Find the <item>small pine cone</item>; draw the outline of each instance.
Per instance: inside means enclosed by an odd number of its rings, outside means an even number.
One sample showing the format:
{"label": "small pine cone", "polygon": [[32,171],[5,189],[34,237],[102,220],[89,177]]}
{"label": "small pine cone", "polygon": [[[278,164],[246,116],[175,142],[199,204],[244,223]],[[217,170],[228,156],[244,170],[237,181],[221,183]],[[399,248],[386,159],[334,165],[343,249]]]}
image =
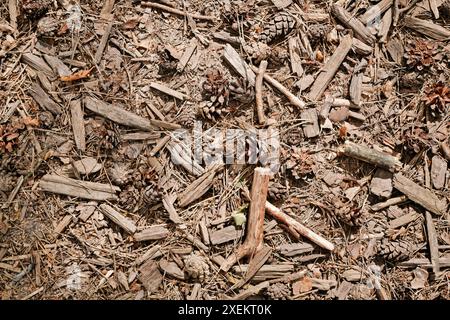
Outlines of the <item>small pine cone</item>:
{"label": "small pine cone", "polygon": [[151,182],[145,189],[143,193],[143,198],[145,203],[150,206],[156,205],[158,203],[162,201],[162,193],[160,189],[155,182]]}
{"label": "small pine cone", "polygon": [[36,20],[43,16],[47,13],[49,9],[51,4],[51,0],[22,0],[21,10],[24,14],[29,20]]}
{"label": "small pine cone", "polygon": [[184,258],[184,263],[185,267],[184,270],[188,278],[202,282],[206,279],[210,272],[210,269],[208,264],[205,259],[201,256],[200,256],[193,253],[192,254],[185,259]]}
{"label": "small pine cone", "polygon": [[0,191],[6,192],[8,193],[13,190],[16,185],[16,179],[11,175],[9,175],[5,172],[0,171]]}
{"label": "small pine cone", "polygon": [[204,102],[199,106],[198,110],[198,114],[203,117],[212,120],[214,120],[219,117],[225,112],[229,110],[225,108],[223,108],[219,105],[215,105],[213,102],[209,101],[210,102]]}
{"label": "small pine cone", "polygon": [[268,22],[260,36],[260,41],[267,43],[269,43],[278,38],[286,36],[295,27],[296,21],[292,16],[284,12],[281,12],[277,14]]}
{"label": "small pine cone", "polygon": [[40,111],[38,115],[39,123],[45,128],[51,128],[53,124],[54,120],[54,117],[50,112],[46,111]]}
{"label": "small pine cone", "polygon": [[297,146],[299,145],[305,140],[304,137],[303,129],[299,127],[295,127],[293,128],[284,134],[283,138],[283,142],[289,145],[290,146]]}
{"label": "small pine cone", "polygon": [[185,127],[191,128],[194,124],[196,119],[196,114],[194,108],[188,105],[178,116],[176,119],[177,123]]}
{"label": "small pine cone", "polygon": [[230,84],[230,91],[231,97],[232,99],[241,102],[239,103],[247,104],[252,102],[255,98],[255,96],[254,87],[249,85],[246,81],[240,79],[236,81],[232,81]]}
{"label": "small pine cone", "polygon": [[408,259],[411,254],[413,250],[409,244],[403,241],[390,241],[386,239],[383,239],[379,247],[379,255],[383,256],[385,259],[393,261],[399,261]]}
{"label": "small pine cone", "polygon": [[259,65],[259,63],[263,60],[268,60],[271,54],[271,49],[266,43],[262,42],[254,42],[249,45],[250,44],[246,44],[242,47],[247,54],[249,58],[254,64]]}
{"label": "small pine cone", "polygon": [[284,283],[275,283],[273,284],[267,288],[266,293],[266,294],[270,299],[275,300],[285,300],[290,294],[290,290],[289,285],[288,285]]}
{"label": "small pine cone", "polygon": [[287,191],[287,188],[281,184],[276,182],[272,182],[274,183],[270,183],[268,190],[268,197],[276,201],[282,200],[286,195]]}
{"label": "small pine cone", "polygon": [[108,173],[110,178],[113,183],[120,186],[123,185],[127,184],[130,180],[129,174],[130,172],[128,165],[124,163],[114,163],[113,167],[112,167],[108,169]]}
{"label": "small pine cone", "polygon": [[289,54],[288,50],[282,47],[276,47],[272,50],[269,61],[274,65],[283,65],[289,58]]}
{"label": "small pine cone", "polygon": [[330,31],[328,26],[320,24],[316,24],[308,27],[308,37],[312,46],[314,47],[317,45],[326,38],[326,36],[329,32]]}
{"label": "small pine cone", "polygon": [[119,194],[119,203],[121,207],[121,209],[123,209],[127,211],[134,211],[139,201],[139,193],[137,189],[133,186],[129,186],[128,188],[123,191]]}

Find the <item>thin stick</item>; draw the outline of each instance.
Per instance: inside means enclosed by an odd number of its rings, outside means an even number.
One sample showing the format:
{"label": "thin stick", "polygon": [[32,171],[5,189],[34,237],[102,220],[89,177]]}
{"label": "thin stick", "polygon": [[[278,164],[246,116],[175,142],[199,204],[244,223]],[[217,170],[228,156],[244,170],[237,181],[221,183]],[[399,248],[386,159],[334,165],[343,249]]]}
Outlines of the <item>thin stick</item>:
{"label": "thin stick", "polygon": [[[282,93],[287,97],[291,104],[297,107],[301,108],[305,107],[305,103],[300,99],[289,91],[289,90],[276,80],[266,74],[264,74],[264,80],[268,82],[271,85]],[[253,72],[257,73],[259,69],[254,66],[250,66]]]}
{"label": "thin stick", "polygon": [[158,3],[152,2],[144,2],[140,4],[144,7],[148,7],[160,9],[168,12],[171,13],[183,16],[189,16],[196,19],[213,21],[215,17],[211,16],[207,16],[196,14],[187,13],[180,10],[163,5]]}
{"label": "thin stick", "polygon": [[263,82],[264,74],[266,70],[268,63],[266,60],[262,60],[260,64],[257,74],[255,83],[256,103],[257,112],[258,118],[260,124],[264,124],[266,120],[265,117],[263,107],[263,99],[262,94]]}
{"label": "thin stick", "polygon": [[263,243],[264,214],[269,180],[272,174],[271,170],[268,168],[263,168],[259,167],[254,170],[253,183],[252,181],[251,199],[246,230],[246,237],[243,244],[238,248],[234,254],[230,255],[221,267],[221,270],[228,271],[237,261],[246,256],[254,256],[258,250],[262,249]]}
{"label": "thin stick", "polygon": [[300,223],[294,219],[284,213],[278,208],[273,205],[267,201],[266,202],[265,207],[267,212],[273,217],[279,221],[289,226],[292,226],[293,229],[303,236],[307,238],[321,247],[331,251],[335,250],[334,249],[334,245],[330,242],[321,236],[317,234]]}
{"label": "thin stick", "polygon": [[94,58],[95,59],[95,63],[97,64],[100,62],[103,55],[103,53],[107,45],[110,34],[112,30],[112,27],[114,22],[115,21],[111,20],[106,27],[106,28],[103,34],[99,45]]}

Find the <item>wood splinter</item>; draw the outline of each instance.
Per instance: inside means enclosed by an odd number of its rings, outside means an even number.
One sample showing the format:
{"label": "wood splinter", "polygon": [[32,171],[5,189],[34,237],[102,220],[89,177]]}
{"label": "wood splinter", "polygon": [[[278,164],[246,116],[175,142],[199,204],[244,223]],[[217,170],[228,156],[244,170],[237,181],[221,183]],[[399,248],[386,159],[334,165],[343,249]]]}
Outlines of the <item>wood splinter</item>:
{"label": "wood splinter", "polygon": [[272,175],[270,168],[263,168],[259,167],[254,170],[254,173],[252,185],[250,206],[246,233],[246,237],[243,244],[238,248],[234,254],[230,255],[221,267],[221,270],[227,271],[238,261],[242,258],[248,256],[254,256],[263,246],[263,233],[264,223],[265,205],[267,197],[269,180]]}
{"label": "wood splinter", "polygon": [[255,85],[256,101],[256,105],[259,124],[264,124],[266,120],[264,113],[263,104],[263,98],[262,94],[263,82],[264,74],[266,70],[268,63],[266,60],[262,60],[260,64],[256,77]]}

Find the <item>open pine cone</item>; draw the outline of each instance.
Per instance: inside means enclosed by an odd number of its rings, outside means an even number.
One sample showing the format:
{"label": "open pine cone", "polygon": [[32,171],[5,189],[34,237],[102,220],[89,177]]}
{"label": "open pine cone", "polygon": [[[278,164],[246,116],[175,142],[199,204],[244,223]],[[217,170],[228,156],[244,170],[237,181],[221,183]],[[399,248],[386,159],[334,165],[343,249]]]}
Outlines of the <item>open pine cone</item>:
{"label": "open pine cone", "polygon": [[225,109],[228,105],[230,92],[229,87],[229,83],[220,70],[215,69],[210,71],[207,75],[207,80],[203,84],[203,94],[206,101],[199,109],[199,113],[205,118],[212,119],[216,116],[220,116]]}
{"label": "open pine cone", "polygon": [[275,300],[285,300],[290,294],[290,288],[288,284],[282,283],[275,283],[273,284],[267,288],[266,293],[266,294],[270,299]]}
{"label": "open pine cone", "polygon": [[259,40],[263,42],[269,43],[277,39],[285,36],[291,32],[295,28],[296,20],[292,16],[284,12],[280,12],[273,16],[272,18],[265,26]]}
{"label": "open pine cone", "polygon": [[432,66],[439,57],[437,56],[438,52],[438,46],[434,43],[429,41],[421,40],[417,40],[413,42],[409,42],[406,48],[406,52],[405,56],[407,65],[412,68],[415,68],[420,71],[424,69]]}
{"label": "open pine cone", "polygon": [[425,90],[425,97],[421,100],[425,101],[425,104],[433,109],[437,109],[439,111],[444,113],[448,109],[450,105],[450,88],[443,83],[441,82],[428,86]]}
{"label": "open pine cone", "polygon": [[402,241],[390,241],[387,239],[383,239],[379,247],[379,255],[383,256],[384,258],[393,262],[400,261],[408,259],[414,249],[406,242]]}
{"label": "open pine cone", "polygon": [[146,204],[150,206],[156,205],[158,203],[162,201],[162,193],[161,189],[157,184],[156,182],[152,181],[150,181],[143,191],[143,199]]}

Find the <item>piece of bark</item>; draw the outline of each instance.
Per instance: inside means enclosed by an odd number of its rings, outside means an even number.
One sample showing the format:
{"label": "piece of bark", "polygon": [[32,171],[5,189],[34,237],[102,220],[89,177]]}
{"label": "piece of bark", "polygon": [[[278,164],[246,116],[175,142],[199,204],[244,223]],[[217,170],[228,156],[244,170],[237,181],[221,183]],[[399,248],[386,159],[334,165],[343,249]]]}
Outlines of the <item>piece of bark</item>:
{"label": "piece of bark", "polygon": [[142,241],[158,240],[166,238],[169,234],[169,230],[166,228],[162,226],[152,226],[134,234],[133,236],[134,240],[139,242]]}
{"label": "piece of bark", "polygon": [[409,199],[405,196],[402,196],[398,197],[392,198],[384,202],[378,203],[371,206],[371,209],[374,211],[379,211],[384,209],[390,206],[400,204],[408,200]]}
{"label": "piece of bark", "polygon": [[165,195],[162,200],[163,205],[166,210],[169,214],[169,218],[173,223],[178,224],[180,224],[184,221],[182,221],[173,205],[177,197],[174,193],[170,195]]}
{"label": "piece of bark", "polygon": [[40,286],[42,281],[41,280],[42,273],[41,268],[41,256],[39,252],[34,252],[32,256],[33,256],[33,260],[35,265],[35,281],[37,286]]}
{"label": "piece of bark", "polygon": [[200,233],[203,243],[206,243],[204,244],[208,245],[212,242],[210,242],[209,232],[208,228],[206,224],[206,217],[203,217],[200,222],[199,225]]}
{"label": "piece of bark", "polygon": [[371,193],[379,197],[385,198],[389,198],[391,196],[393,188],[392,183],[392,178],[393,176],[391,172],[378,168],[373,177],[371,182],[370,189]]}
{"label": "piece of bark", "polygon": [[386,12],[383,17],[381,23],[381,27],[378,33],[380,43],[386,43],[393,20],[393,12],[392,8],[391,8],[386,11]]}
{"label": "piece of bark", "polygon": [[160,139],[161,135],[160,133],[142,132],[135,132],[133,133],[128,133],[121,135],[121,139],[123,140],[130,141],[152,140]]}
{"label": "piece of bark", "polygon": [[398,171],[402,167],[402,163],[395,157],[390,155],[368,147],[361,145],[356,144],[349,141],[346,141],[342,146],[338,148],[338,153],[364,161],[374,165],[378,167],[386,169],[392,172]]}
{"label": "piece of bark", "polygon": [[237,73],[246,80],[247,80],[250,86],[254,86],[255,84],[256,76],[254,72],[250,68],[246,62],[242,59],[237,51],[229,44],[227,44],[224,49],[223,56],[224,59],[233,69]]}
{"label": "piece of bark", "polygon": [[28,65],[32,68],[38,72],[43,72],[46,76],[51,77],[55,76],[52,70],[48,65],[42,58],[31,53],[24,53],[21,58],[22,62]]}
{"label": "piece of bark", "polygon": [[71,100],[69,104],[71,115],[71,121],[74,138],[76,146],[79,151],[84,152],[86,148],[85,135],[85,129],[84,125],[83,112],[81,106],[81,100]]}
{"label": "piece of bark", "polygon": [[102,58],[105,49],[108,43],[108,40],[110,36],[114,22],[113,18],[112,20],[108,22],[104,31],[103,32],[100,42],[100,44],[98,45],[96,53],[94,57],[95,64],[99,64]]}
{"label": "piece of bark", "polygon": [[404,22],[405,26],[413,30],[429,37],[436,40],[441,41],[446,41],[450,39],[450,30],[447,29],[441,26],[425,20],[423,20],[413,17],[408,16],[404,18]]}
{"label": "piece of bark", "polygon": [[104,117],[112,121],[125,126],[137,128],[143,130],[150,131],[155,129],[155,128],[150,121],[133,113],[129,112],[118,106],[104,102],[100,100],[90,97],[84,97],[84,105],[87,109]]}
{"label": "piece of bark", "polygon": [[362,73],[358,73],[354,75],[353,76],[350,85],[349,92],[350,98],[353,103],[357,106],[360,106],[361,101],[362,85],[363,79],[363,75]]}
{"label": "piece of bark", "polygon": [[178,198],[178,202],[179,206],[184,207],[188,206],[190,204],[194,201],[198,199],[206,193],[210,188],[213,182],[213,180],[218,171],[222,168],[222,165],[215,165],[206,172],[188,186],[186,188],[183,192],[179,194]]}
{"label": "piece of bark", "polygon": [[353,30],[357,38],[358,38],[362,41],[368,45],[373,45],[375,41],[375,37],[371,33],[361,21],[353,16],[353,15],[337,4],[333,4],[331,10],[332,14],[344,25],[349,28]]}
{"label": "piece of bark", "polygon": [[272,175],[271,169],[258,167],[254,171],[252,184],[252,188],[250,196],[250,204],[246,227],[246,237],[242,245],[231,255],[227,259],[223,266],[222,264],[221,270],[228,271],[230,267],[240,260],[242,258],[246,256],[252,256],[263,247],[263,239],[264,217],[266,199],[267,197],[269,180]]}
{"label": "piece of bark", "polygon": [[159,91],[165,94],[173,97],[182,101],[188,98],[187,97],[185,94],[184,94],[174,90],[162,84],[154,82],[150,82],[150,87]]}
{"label": "piece of bark", "polygon": [[373,6],[368,9],[364,14],[359,17],[359,19],[362,23],[366,25],[372,23],[375,19],[380,18],[383,13],[389,9],[390,9],[393,3],[393,0],[381,0],[380,2]]}
{"label": "piece of bark", "polygon": [[157,262],[150,259],[142,265],[139,269],[139,273],[137,277],[139,280],[150,293],[156,292],[159,288],[163,281],[163,277],[159,270]]}
{"label": "piece of bark", "polygon": [[226,227],[210,233],[210,238],[211,244],[216,245],[222,244],[227,242],[236,240],[242,237],[243,233],[241,229],[236,229],[236,227],[232,225],[227,227]]}
{"label": "piece of bark", "polygon": [[59,104],[58,104],[52,100],[49,96],[42,88],[37,82],[33,83],[28,91],[29,93],[33,98],[39,105],[42,108],[51,112],[52,114],[57,115],[61,113],[62,109]]}
{"label": "piece of bark", "polygon": [[161,249],[161,246],[159,245],[155,245],[150,248],[142,255],[137,258],[133,264],[138,266],[150,259],[155,259],[163,255],[163,254],[160,249]]}
{"label": "piece of bark", "polygon": [[263,89],[263,82],[264,74],[266,70],[268,63],[265,59],[259,63],[261,64],[260,65],[256,76],[255,85],[256,105],[258,120],[259,124],[264,124],[266,120],[264,113],[263,97],[262,93]]}
{"label": "piece of bark", "polygon": [[283,255],[289,257],[291,257],[303,254],[313,252],[314,248],[311,244],[305,243],[294,243],[290,244],[286,244],[278,246],[277,249]]}
{"label": "piece of bark", "polygon": [[170,135],[166,135],[166,136],[160,139],[153,148],[150,152],[150,156],[153,157],[170,141],[171,137]]}
{"label": "piece of bark", "polygon": [[414,221],[421,216],[416,212],[410,212],[395,219],[390,221],[389,224],[389,228],[394,229],[396,229],[408,224]]}
{"label": "piece of bark", "polygon": [[44,191],[60,194],[88,199],[101,201],[104,200],[117,200],[116,191],[120,191],[120,188],[106,184],[102,184],[72,179],[54,175],[46,175],[40,179],[39,187]]}
{"label": "piece of bark", "polygon": [[[267,82],[282,93],[287,97],[291,104],[299,108],[304,108],[305,104],[302,100],[295,95],[290,92],[289,90],[276,80],[271,77],[266,73],[264,75],[264,80]],[[251,65],[250,69],[256,72],[257,72],[257,68]]]}
{"label": "piece of bark", "polygon": [[420,186],[411,180],[407,178],[400,173],[394,174],[394,187],[408,197],[412,201],[418,204],[437,215],[443,215],[446,211],[446,203],[442,201],[431,191],[427,189]]}
{"label": "piece of bark", "polygon": [[251,259],[248,266],[247,270],[244,275],[243,279],[234,285],[232,287],[230,290],[235,290],[241,287],[251,280],[261,268],[270,257],[272,252],[272,251],[271,247],[265,246],[257,252],[256,253]]}
{"label": "piece of bark", "polygon": [[400,65],[401,65],[403,60],[404,54],[404,48],[402,42],[398,37],[394,37],[389,40],[386,46],[386,48],[388,52],[394,61],[396,63]]}
{"label": "piece of bark", "polygon": [[133,234],[136,230],[136,226],[133,221],[127,218],[110,206],[106,204],[101,204],[99,207],[103,214],[128,233]]}
{"label": "piece of bark", "polygon": [[71,70],[58,58],[57,57],[45,54],[44,58],[48,65],[53,69],[54,73],[58,74],[59,78],[60,77],[68,76],[72,74]]}
{"label": "piece of bark", "polygon": [[303,75],[304,71],[304,70],[301,63],[301,52],[299,46],[299,41],[300,41],[298,37],[290,37],[288,41],[289,50],[292,73],[296,75],[297,77],[301,77]]}
{"label": "piece of bark", "polygon": [[310,100],[315,101],[319,100],[333,78],[337,71],[339,67],[346,57],[348,53],[352,47],[353,41],[351,36],[347,35],[342,39],[340,44],[332,56],[327,62],[317,77],[312,87],[308,96]]}
{"label": "piece of bark", "polygon": [[262,290],[270,286],[270,281],[266,281],[264,282],[257,284],[259,285],[251,286],[238,294],[228,299],[231,300],[238,300],[236,301],[244,300],[252,296],[256,295]]}
{"label": "piece of bark", "polygon": [[342,275],[343,278],[350,282],[358,282],[365,279],[366,278],[362,270],[361,270],[350,269],[343,272]]}
{"label": "piece of bark", "polygon": [[357,120],[363,122],[367,119],[366,118],[363,114],[357,112],[351,111],[349,111],[348,114],[348,116],[355,120]]}
{"label": "piece of bark", "polygon": [[443,188],[444,188],[446,180],[447,165],[447,161],[446,161],[441,157],[437,155],[436,155],[432,157],[431,172],[431,178],[434,188],[439,190]]}
{"label": "piece of bark", "polygon": [[181,57],[178,63],[177,68],[177,72],[181,73],[182,72],[183,72],[189,62],[197,47],[198,43],[198,42],[196,38],[192,38],[188,46]]}
{"label": "piece of bark", "polygon": [[72,216],[70,215],[66,215],[58,224],[55,228],[54,233],[56,238],[57,237],[58,237],[70,223],[72,220]]}
{"label": "piece of bark", "polygon": [[164,275],[168,275],[176,279],[181,280],[185,280],[185,276],[183,271],[179,268],[175,262],[170,262],[164,259],[159,262],[159,266],[161,270],[162,270]]}
{"label": "piece of bark", "polygon": [[304,133],[307,138],[313,138],[319,136],[320,132],[320,129],[318,121],[318,117],[316,109],[312,108],[310,108],[303,111],[302,112],[300,117],[305,120],[309,121],[310,122],[304,125],[303,124],[303,129]]}
{"label": "piece of bark", "polygon": [[[414,258],[409,260],[398,263],[398,267],[399,266],[414,268],[419,267],[423,268],[432,269],[433,265],[429,259],[425,258]],[[441,268],[449,268],[450,266],[450,258],[442,257],[444,258],[439,258],[439,264]]]}
{"label": "piece of bark", "polygon": [[373,47],[366,44],[358,39],[354,38],[353,39],[352,48],[357,54],[364,55],[370,55],[373,51]]}
{"label": "piece of bark", "polygon": [[345,281],[342,281],[342,282],[337,290],[335,295],[338,301],[339,300],[345,300],[348,295],[350,292],[353,286],[353,284],[349,282]]}
{"label": "piece of bark", "polygon": [[214,32],[212,35],[215,39],[228,43],[235,46],[239,46],[241,43],[241,38],[237,37],[238,36],[233,36],[230,34],[224,31],[219,31],[221,32]]}
{"label": "piece of bark", "polygon": [[[252,282],[258,282],[265,281],[271,279],[275,279],[284,276],[286,273],[294,271],[294,264],[272,264],[270,265],[264,265],[257,271],[252,280]],[[250,266],[247,264],[241,264],[232,268],[233,273],[243,276],[249,271]]]}
{"label": "piece of bark", "polygon": [[426,221],[426,225],[428,240],[431,262],[433,266],[433,272],[437,275],[440,271],[439,255],[438,240],[436,230],[436,229],[431,215],[427,210],[425,214]]}

